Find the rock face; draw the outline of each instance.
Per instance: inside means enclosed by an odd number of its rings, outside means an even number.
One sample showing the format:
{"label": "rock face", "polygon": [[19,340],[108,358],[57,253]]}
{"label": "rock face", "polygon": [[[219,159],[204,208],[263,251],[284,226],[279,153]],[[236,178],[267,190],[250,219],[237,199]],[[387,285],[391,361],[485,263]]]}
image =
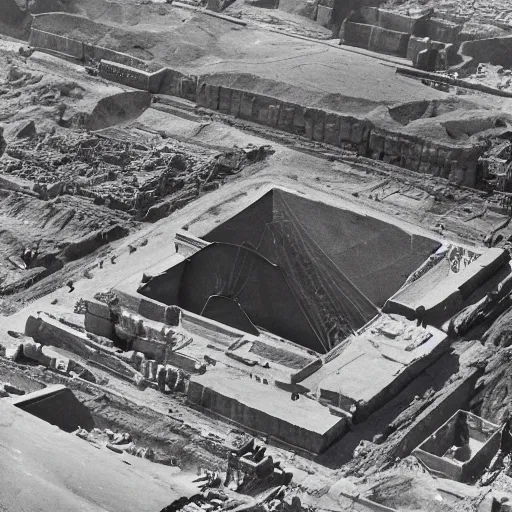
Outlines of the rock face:
{"label": "rock face", "polygon": [[3,135],[4,133],[4,127],[0,125],[0,157],[2,156],[5,151],[7,144]]}

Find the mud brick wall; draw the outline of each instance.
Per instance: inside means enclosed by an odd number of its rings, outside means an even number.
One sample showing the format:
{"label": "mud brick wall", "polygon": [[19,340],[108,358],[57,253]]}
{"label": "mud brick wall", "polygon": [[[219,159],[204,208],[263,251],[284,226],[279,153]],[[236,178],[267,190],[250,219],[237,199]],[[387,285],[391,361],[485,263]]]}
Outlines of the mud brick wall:
{"label": "mud brick wall", "polygon": [[46,49],[55,51],[72,57],[82,61],[84,57],[84,50],[82,42],[77,40],[36,29],[32,29],[31,31],[29,43],[31,47]]}
{"label": "mud brick wall", "polygon": [[110,61],[102,60],[99,67],[99,73],[101,77],[117,83],[120,83],[135,88],[143,90],[149,90],[149,74],[145,72],[132,67]]}
{"label": "mud brick wall", "polygon": [[454,182],[470,187],[476,185],[477,162],[483,151],[483,147],[475,146],[460,146],[442,142],[436,142],[406,134],[380,129],[365,119],[303,106],[282,101],[276,98],[241,90],[210,84],[200,77],[197,92],[197,105],[291,133],[304,136],[310,139],[347,149],[357,150],[361,155],[389,163],[418,172],[446,178]]}

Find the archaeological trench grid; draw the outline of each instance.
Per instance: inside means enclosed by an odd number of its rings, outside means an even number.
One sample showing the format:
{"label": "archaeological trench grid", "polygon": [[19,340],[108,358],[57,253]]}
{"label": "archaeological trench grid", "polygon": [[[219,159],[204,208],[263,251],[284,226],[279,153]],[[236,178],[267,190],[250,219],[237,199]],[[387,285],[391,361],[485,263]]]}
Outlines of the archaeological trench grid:
{"label": "archaeological trench grid", "polygon": [[512,505],[512,3],[505,0],[0,0],[0,511],[89,512],[508,512]]}

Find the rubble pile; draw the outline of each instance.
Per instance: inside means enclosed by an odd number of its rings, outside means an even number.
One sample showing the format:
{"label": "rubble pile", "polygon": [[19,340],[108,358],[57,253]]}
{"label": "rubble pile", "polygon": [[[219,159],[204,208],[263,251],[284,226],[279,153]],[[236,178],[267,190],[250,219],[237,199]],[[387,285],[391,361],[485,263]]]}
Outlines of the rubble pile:
{"label": "rubble pile", "polygon": [[[96,205],[104,205],[111,209],[130,213],[135,219],[153,221],[167,213],[182,206],[202,193],[218,187],[224,178],[239,171],[247,165],[264,158],[269,152],[268,147],[252,147],[220,153],[194,147],[194,151],[179,142],[167,142],[157,147],[149,147],[142,144],[118,141],[102,137],[79,133],[68,133],[59,135],[39,134],[30,139],[16,140],[9,144],[6,154],[9,158],[4,165],[6,175],[33,181],[33,190],[41,200],[49,200],[65,195],[73,195],[91,198]],[[167,208],[153,208],[165,199]]]}

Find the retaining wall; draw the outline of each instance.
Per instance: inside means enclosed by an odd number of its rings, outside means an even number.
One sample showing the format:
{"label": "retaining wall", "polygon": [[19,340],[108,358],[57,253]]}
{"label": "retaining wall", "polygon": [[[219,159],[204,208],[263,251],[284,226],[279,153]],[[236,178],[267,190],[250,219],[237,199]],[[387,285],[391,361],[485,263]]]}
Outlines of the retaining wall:
{"label": "retaining wall", "polygon": [[347,149],[356,149],[361,155],[384,161],[418,172],[439,176],[469,187],[476,185],[476,175],[477,161],[483,149],[479,147],[450,145],[449,143],[434,142],[414,136],[396,132],[391,132],[375,127],[369,120],[285,102],[275,98],[237,89],[209,84],[204,78],[199,80],[197,91],[197,105],[288,132],[304,136],[315,141],[323,142]]}
{"label": "retaining wall", "polygon": [[83,60],[84,56],[83,42],[66,37],[61,36],[43,31],[42,30],[32,29],[29,42],[32,47],[54,50],[72,57],[79,60]]}
{"label": "retaining wall", "polygon": [[143,90],[149,90],[149,82],[150,74],[146,72],[129,66],[105,60],[101,60],[99,68],[99,74],[101,77],[117,83],[121,83],[131,87]]}
{"label": "retaining wall", "polygon": [[144,70],[148,69],[145,61],[121,52],[83,42],[78,40],[37,29],[32,28],[30,37],[29,44],[34,47],[58,52],[83,62],[98,61],[105,60]]}

